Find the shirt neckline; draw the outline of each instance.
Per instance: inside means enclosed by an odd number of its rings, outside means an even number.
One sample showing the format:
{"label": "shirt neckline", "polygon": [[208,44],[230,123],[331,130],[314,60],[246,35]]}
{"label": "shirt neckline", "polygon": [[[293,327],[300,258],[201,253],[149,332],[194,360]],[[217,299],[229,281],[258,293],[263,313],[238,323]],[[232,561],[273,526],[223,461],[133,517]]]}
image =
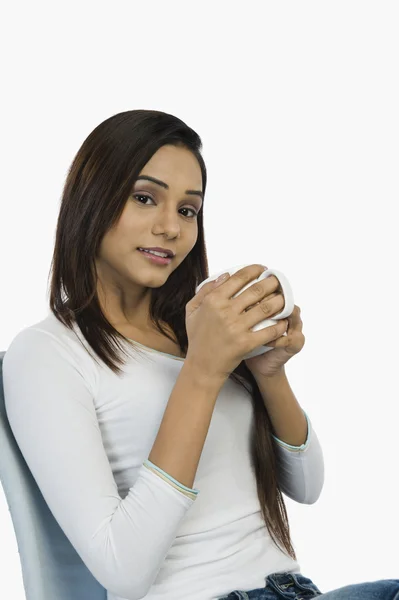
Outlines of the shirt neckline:
{"label": "shirt neckline", "polygon": [[136,344],[137,344],[146,350],[151,352],[154,353],[163,355],[179,361],[185,361],[185,358],[179,357],[160,351],[154,349],[144,345],[137,341],[131,338],[126,338],[128,339]]}

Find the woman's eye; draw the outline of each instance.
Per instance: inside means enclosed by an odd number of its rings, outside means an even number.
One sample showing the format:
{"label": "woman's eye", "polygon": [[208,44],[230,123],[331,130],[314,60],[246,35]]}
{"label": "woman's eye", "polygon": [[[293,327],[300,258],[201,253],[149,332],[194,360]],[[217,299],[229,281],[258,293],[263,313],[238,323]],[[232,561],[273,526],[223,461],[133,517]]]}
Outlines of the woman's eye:
{"label": "woman's eye", "polygon": [[[187,216],[187,218],[189,218],[194,219],[198,214],[195,210],[187,207],[185,207],[179,210],[189,210],[193,212],[191,213],[195,213],[191,216]],[[136,199],[137,198],[144,198],[153,201],[153,200],[150,196],[143,194],[136,194],[132,196]],[[139,202],[141,201],[139,200],[138,200]],[[182,215],[185,216],[187,215]]]}
{"label": "woman's eye", "polygon": [[137,194],[132,197],[137,198],[144,198],[152,200],[153,199],[149,197],[149,196],[141,194]]}

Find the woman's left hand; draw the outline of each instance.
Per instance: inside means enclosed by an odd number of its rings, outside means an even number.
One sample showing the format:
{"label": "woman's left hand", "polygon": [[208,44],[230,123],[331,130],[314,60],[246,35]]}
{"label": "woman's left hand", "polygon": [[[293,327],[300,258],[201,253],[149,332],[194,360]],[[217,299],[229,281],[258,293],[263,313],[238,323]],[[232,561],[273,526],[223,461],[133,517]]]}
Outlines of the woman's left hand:
{"label": "woman's left hand", "polygon": [[302,332],[303,323],[300,317],[300,308],[295,305],[293,312],[287,319],[288,323],[287,335],[284,335],[271,342],[264,345],[274,349],[248,359],[244,359],[245,364],[254,376],[259,376],[272,377],[277,374],[282,372],[284,366],[287,361],[302,350],[305,342],[305,337]]}

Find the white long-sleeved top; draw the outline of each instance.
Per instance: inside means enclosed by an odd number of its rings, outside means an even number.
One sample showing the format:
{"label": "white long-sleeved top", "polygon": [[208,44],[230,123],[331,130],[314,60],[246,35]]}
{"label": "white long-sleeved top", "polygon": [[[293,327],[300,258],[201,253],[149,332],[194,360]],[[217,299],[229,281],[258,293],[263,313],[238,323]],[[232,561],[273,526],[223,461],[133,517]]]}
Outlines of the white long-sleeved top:
{"label": "white long-sleeved top", "polygon": [[[139,352],[126,344],[129,357],[122,375],[115,374],[96,357],[77,326],[71,332],[50,312],[45,319],[20,331],[12,341],[3,359],[3,382],[8,420],[19,447],[48,505],[61,527],[92,574],[108,590],[108,600],[215,600],[235,589],[248,590],[264,586],[268,574],[284,571],[300,573],[299,564],[275,546],[261,516],[250,446],[254,416],[250,395],[243,387],[227,379],[218,396],[192,489],[184,487],[147,461],[159,429],[167,403],[185,359],[151,349],[136,342]],[[279,483],[284,494],[299,503],[312,504],[318,499],[325,480],[322,450],[308,415],[308,438],[302,447],[292,447],[278,440]]]}

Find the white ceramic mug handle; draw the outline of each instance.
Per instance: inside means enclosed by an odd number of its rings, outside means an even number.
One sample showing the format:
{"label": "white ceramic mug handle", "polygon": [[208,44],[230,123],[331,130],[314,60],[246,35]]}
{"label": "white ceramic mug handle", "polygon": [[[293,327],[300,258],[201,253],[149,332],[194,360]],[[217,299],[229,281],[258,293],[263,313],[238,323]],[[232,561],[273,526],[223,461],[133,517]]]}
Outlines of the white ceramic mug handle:
{"label": "white ceramic mug handle", "polygon": [[282,311],[276,315],[272,317],[275,320],[285,319],[291,315],[295,307],[293,293],[291,286],[288,280],[284,274],[280,271],[276,269],[268,269],[262,273],[258,279],[260,281],[273,275],[278,279],[280,284],[285,301],[284,307]]}
{"label": "white ceramic mug handle", "polygon": [[[256,332],[262,329],[276,324],[277,321],[289,317],[292,313],[295,306],[293,292],[288,280],[282,272],[275,269],[268,269],[262,273],[256,281],[260,281],[273,275],[278,279],[282,289],[282,293],[285,300],[285,304],[283,310],[279,313],[271,318],[263,320],[252,327],[252,331]],[[256,348],[245,356],[244,355],[244,360],[264,353],[274,349],[265,345],[261,346]],[[252,281],[239,291],[241,292],[232,297],[235,297],[254,283],[254,281]]]}

